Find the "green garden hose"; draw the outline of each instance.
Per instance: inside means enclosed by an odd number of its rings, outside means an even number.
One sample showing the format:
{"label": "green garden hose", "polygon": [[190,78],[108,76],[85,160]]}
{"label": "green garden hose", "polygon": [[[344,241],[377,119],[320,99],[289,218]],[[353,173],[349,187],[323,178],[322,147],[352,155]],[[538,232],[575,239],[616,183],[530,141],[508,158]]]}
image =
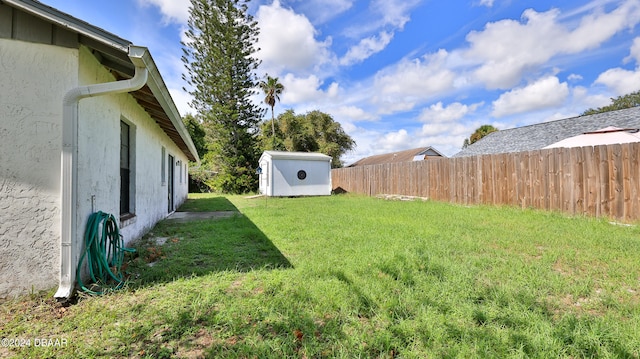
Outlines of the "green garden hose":
{"label": "green garden hose", "polygon": [[123,239],[120,234],[116,220],[113,215],[99,211],[92,214],[89,218],[85,232],[85,250],[80,259],[77,268],[76,274],[78,283],[84,292],[96,295],[101,295],[104,291],[95,291],[88,288],[83,284],[81,275],[83,262],[86,258],[90,279],[95,283],[104,286],[111,281],[116,282],[110,289],[115,290],[122,288],[125,282],[122,270],[122,266],[125,252],[135,252],[134,249],[124,247]]}

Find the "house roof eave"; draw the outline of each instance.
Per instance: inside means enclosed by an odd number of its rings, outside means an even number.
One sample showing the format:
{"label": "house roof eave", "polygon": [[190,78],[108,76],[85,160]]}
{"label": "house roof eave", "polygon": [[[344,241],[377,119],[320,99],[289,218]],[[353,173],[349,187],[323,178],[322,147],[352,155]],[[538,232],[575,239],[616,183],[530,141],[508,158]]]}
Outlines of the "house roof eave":
{"label": "house roof eave", "polygon": [[[0,0],[4,4],[41,18],[51,23],[78,34],[80,44],[87,47],[103,66],[112,72],[117,80],[129,79],[134,76],[135,68],[128,54],[132,43],[109,32],[35,0]],[[141,89],[130,93],[136,100],[190,160],[199,163],[200,159],[190,136],[172,99],[155,63],[149,54],[149,60],[148,68],[149,74],[147,84]]]}
{"label": "house roof eave", "polygon": [[[163,118],[161,113],[155,113],[152,104],[147,106],[143,105],[150,115],[176,143],[190,160],[199,164],[200,159],[194,144],[187,130],[182,121],[182,118],[160,74],[153,58],[149,56],[151,62],[147,64],[149,72],[149,78],[147,82],[147,86],[167,117]],[[179,138],[175,134],[167,133],[171,129],[164,128],[170,123],[175,130]],[[143,98],[135,93],[133,95],[140,103]],[[163,127],[162,121],[165,122]]]}
{"label": "house roof eave", "polygon": [[51,22],[59,26],[75,32],[81,35],[99,42],[110,47],[118,50],[126,55],[129,46],[131,42],[107,31],[58,10],[52,7],[35,0],[2,0],[2,2],[29,13],[33,14]]}

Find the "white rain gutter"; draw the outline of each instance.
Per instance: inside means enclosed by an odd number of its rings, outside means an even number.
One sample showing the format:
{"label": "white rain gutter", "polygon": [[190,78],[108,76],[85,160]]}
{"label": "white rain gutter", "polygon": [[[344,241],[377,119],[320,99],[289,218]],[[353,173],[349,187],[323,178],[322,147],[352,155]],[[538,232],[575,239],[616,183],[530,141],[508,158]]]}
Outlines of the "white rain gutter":
{"label": "white rain gutter", "polygon": [[77,87],[70,90],[65,94],[63,102],[61,177],[61,234],[59,287],[54,297],[60,299],[69,299],[74,291],[76,270],[78,257],[76,245],[74,242],[77,238],[76,209],[78,190],[77,178],[78,172],[77,156],[78,150],[78,109],[79,101],[84,98],[135,91],[141,88],[146,84],[148,76],[147,66],[151,61],[147,48],[130,45],[128,51],[128,55],[135,68],[135,74],[131,79]]}

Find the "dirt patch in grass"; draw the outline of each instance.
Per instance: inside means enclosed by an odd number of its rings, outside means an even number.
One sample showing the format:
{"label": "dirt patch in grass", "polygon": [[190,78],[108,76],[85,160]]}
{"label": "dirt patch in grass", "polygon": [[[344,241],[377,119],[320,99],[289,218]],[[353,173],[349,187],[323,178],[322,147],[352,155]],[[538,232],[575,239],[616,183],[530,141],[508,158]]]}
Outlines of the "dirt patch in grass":
{"label": "dirt patch in grass", "polygon": [[65,318],[69,311],[69,303],[59,302],[52,297],[47,293],[41,293],[43,294],[32,295],[32,300],[8,301],[7,303],[3,303],[3,307],[7,308],[11,308],[11,310],[0,310],[0,323],[6,323],[18,317],[27,317],[31,320],[52,320]]}

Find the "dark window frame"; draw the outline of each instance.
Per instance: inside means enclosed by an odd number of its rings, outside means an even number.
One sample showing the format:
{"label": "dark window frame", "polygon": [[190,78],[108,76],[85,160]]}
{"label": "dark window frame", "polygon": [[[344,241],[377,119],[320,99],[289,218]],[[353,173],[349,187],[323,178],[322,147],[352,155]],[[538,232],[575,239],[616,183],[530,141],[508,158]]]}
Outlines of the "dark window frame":
{"label": "dark window frame", "polygon": [[131,126],[123,121],[120,121],[120,181],[121,179],[120,188],[120,217],[132,215],[131,210],[131,133]]}

